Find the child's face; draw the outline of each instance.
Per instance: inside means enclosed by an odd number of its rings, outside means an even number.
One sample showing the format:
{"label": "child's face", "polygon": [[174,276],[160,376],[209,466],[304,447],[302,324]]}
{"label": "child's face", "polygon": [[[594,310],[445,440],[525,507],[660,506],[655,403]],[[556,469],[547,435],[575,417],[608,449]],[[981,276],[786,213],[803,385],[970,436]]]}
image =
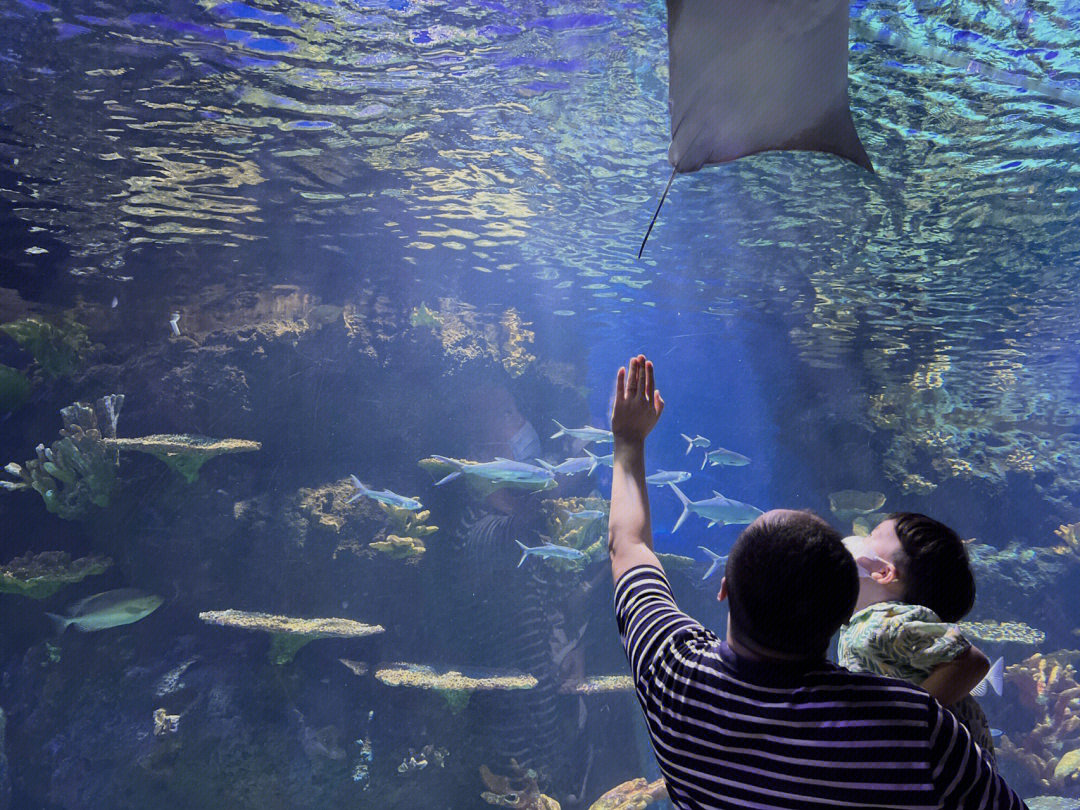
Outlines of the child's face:
{"label": "child's face", "polygon": [[866,548],[872,551],[884,560],[894,565],[903,550],[895,528],[896,520],[885,520],[877,525],[866,539]]}

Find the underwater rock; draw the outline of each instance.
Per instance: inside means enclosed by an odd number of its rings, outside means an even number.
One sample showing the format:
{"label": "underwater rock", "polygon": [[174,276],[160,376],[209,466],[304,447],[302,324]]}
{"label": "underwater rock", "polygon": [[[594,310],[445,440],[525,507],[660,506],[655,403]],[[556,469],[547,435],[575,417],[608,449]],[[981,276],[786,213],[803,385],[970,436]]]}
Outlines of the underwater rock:
{"label": "underwater rock", "polygon": [[201,436],[181,434],[164,434],[133,438],[120,438],[104,439],[105,445],[120,450],[130,450],[149,454],[160,460],[191,483],[197,480],[200,467],[216,455],[255,451],[261,449],[261,442],[239,439],[217,439]]}
{"label": "underwater rock", "polygon": [[181,679],[186,671],[199,661],[199,656],[194,656],[184,661],[167,672],[160,678],[156,685],[154,692],[156,697],[163,697],[174,693],[184,688],[184,683]]}
{"label": "underwater rock", "polygon": [[1037,646],[1045,641],[1046,635],[1043,631],[1033,628],[1022,622],[1008,621],[1004,622],[988,621],[963,621],[956,624],[964,635],[981,641],[1001,643],[1014,643],[1031,646]]}
{"label": "underwater rock", "polygon": [[559,690],[565,694],[591,695],[618,692],[634,692],[633,681],[629,675],[604,675],[602,676],[592,676],[578,683],[565,685]]}
{"label": "underwater rock", "polygon": [[108,436],[115,433],[116,420],[124,399],[124,395],[110,395],[98,399],[94,405],[77,402],[60,410],[64,426],[59,432],[62,437],[47,448],[41,443],[35,449],[37,457],[22,464],[10,463],[3,469],[9,474],[22,479],[22,483],[0,482],[8,490],[31,488],[40,494],[48,510],[65,519],[76,519],[85,515],[91,505],[107,507],[116,484],[116,454],[105,446]]}
{"label": "underwater rock", "polygon": [[439,768],[445,767],[445,760],[450,755],[447,749],[428,744],[422,747],[419,752],[410,748],[408,752],[397,769],[398,774],[404,776],[410,775],[425,769],[430,765]]}
{"label": "underwater rock", "polygon": [[153,732],[155,737],[165,737],[177,733],[179,729],[180,715],[174,715],[168,714],[164,708],[157,708],[153,713]]}
{"label": "underwater rock", "polygon": [[49,597],[68,584],[80,581],[89,576],[101,574],[113,564],[111,560],[97,554],[73,560],[67,552],[50,551],[33,554],[28,551],[23,556],[14,558],[0,569],[0,593],[16,593],[34,599],[41,599]]}
{"label": "underwater rock", "polygon": [[360,502],[348,503],[355,491],[349,479],[345,478],[338,481],[325,484],[315,488],[303,488],[298,491],[300,509],[314,522],[337,533],[344,527],[349,517],[354,514],[367,514],[366,504]]}
{"label": "underwater rock", "polygon": [[81,366],[91,346],[86,328],[67,315],[55,323],[32,317],[0,325],[0,331],[10,336],[22,348],[31,354],[37,364],[48,377],[55,378],[71,375]]}
{"label": "underwater rock", "polygon": [[268,633],[272,634],[271,657],[274,663],[281,665],[290,663],[299,649],[314,640],[327,637],[344,638],[363,638],[385,632],[381,625],[369,625],[345,618],[323,618],[305,619],[264,613],[234,610],[200,612],[199,617],[204,622],[221,626]]}
{"label": "underwater rock", "polygon": [[430,330],[440,342],[445,355],[457,365],[478,361],[498,362],[511,377],[520,377],[537,358],[528,352],[526,346],[534,341],[536,333],[526,328],[529,324],[523,320],[517,310],[510,308],[499,315],[497,322],[491,317],[479,312],[472,306],[450,298],[442,298],[435,310],[423,304],[413,310],[410,321],[413,328]]}
{"label": "underwater rock", "polygon": [[561,810],[559,803],[550,797],[541,793],[538,786],[538,774],[534,769],[522,769],[515,760],[511,759],[511,766],[515,772],[514,776],[495,775],[486,765],[480,765],[480,776],[488,790],[481,793],[481,797],[489,804],[501,807],[510,807],[519,810]]}
{"label": "underwater rock", "polygon": [[829,494],[830,509],[839,520],[847,522],[860,515],[865,515],[878,511],[884,504],[887,498],[883,493],[875,491],[861,491],[848,489],[835,492]]}
{"label": "underwater rock", "polygon": [[665,782],[663,778],[658,779],[650,783],[643,776],[620,784],[606,792],[590,806],[589,810],[642,810],[650,804],[668,798]]}
{"label": "underwater rock", "polygon": [[1080,781],[1080,749],[1074,749],[1067,752],[1061,756],[1054,768],[1053,777],[1055,782],[1062,785],[1072,785]]}

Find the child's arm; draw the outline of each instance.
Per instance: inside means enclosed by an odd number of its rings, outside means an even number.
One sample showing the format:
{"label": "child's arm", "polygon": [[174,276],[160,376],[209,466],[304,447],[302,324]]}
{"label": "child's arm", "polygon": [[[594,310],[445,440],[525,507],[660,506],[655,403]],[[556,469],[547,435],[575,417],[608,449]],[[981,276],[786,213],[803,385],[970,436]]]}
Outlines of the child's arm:
{"label": "child's arm", "polygon": [[990,661],[976,646],[972,646],[963,653],[951,661],[937,665],[920,685],[943,705],[952,705],[968,695],[973,688],[985,677],[990,668]]}

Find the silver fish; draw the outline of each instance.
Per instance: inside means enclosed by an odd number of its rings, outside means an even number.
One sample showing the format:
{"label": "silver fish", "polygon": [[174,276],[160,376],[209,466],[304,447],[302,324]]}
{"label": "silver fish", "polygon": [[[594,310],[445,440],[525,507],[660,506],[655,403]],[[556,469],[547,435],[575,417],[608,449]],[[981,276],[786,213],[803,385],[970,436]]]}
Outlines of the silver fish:
{"label": "silver fish", "polygon": [[716,571],[720,567],[726,564],[727,557],[718,555],[709,549],[703,546],[698,547],[709,557],[711,561],[709,566],[702,578],[703,581],[709,579]]}
{"label": "silver fish", "polygon": [[701,468],[704,469],[707,463],[716,466],[720,465],[727,466],[744,466],[750,463],[750,458],[736,452],[721,448],[717,448],[710,451],[706,451]]}
{"label": "silver fish", "polygon": [[376,491],[367,487],[354,475],[350,475],[350,479],[358,491],[345,502],[351,503],[362,497],[367,497],[396,508],[414,511],[422,508],[422,504],[418,500],[399,495],[389,490]]}
{"label": "silver fish", "polygon": [[590,464],[588,472],[591,475],[600,464],[605,465],[609,467],[613,467],[614,454],[613,453],[602,456],[598,456],[592,453],[585,447],[585,451],[590,460]]}
{"label": "silver fish", "polygon": [[592,427],[586,427],[573,429],[565,427],[556,420],[553,419],[559,430],[549,438],[556,438],[560,436],[567,435],[584,442],[593,442],[608,443],[613,442],[613,435],[611,431]]}
{"label": "silver fish", "polygon": [[992,665],[987,675],[972,689],[970,694],[976,697],[982,697],[988,694],[991,688],[998,696],[1002,696],[1003,686],[1004,663],[1003,657],[999,657]]}
{"label": "silver fish", "polygon": [[50,613],[45,614],[54,621],[58,633],[63,633],[70,624],[85,632],[91,632],[134,623],[144,618],[158,608],[163,602],[162,597],[132,588],[123,588],[95,594],[70,605],[66,616]]}
{"label": "silver fish", "polygon": [[448,475],[435,484],[439,486],[463,475],[470,476],[496,483],[533,484],[539,489],[545,489],[555,486],[554,473],[542,467],[498,457],[494,461],[469,464],[453,459],[435,455],[435,460],[458,467],[456,471]]}
{"label": "silver fish", "polygon": [[662,486],[668,484],[681,483],[691,478],[691,473],[684,471],[670,471],[660,470],[655,473],[646,477],[646,483],[658,486]]}
{"label": "silver fish", "polygon": [[700,435],[693,437],[691,437],[685,434],[679,434],[689,443],[685,454],[689,454],[694,447],[707,448],[711,444],[710,440]]}
{"label": "silver fish", "polygon": [[604,518],[606,514],[603,510],[581,510],[576,512],[565,512],[567,519],[572,522],[583,522],[587,523]]}
{"label": "silver fish", "polygon": [[709,521],[709,527],[715,525],[748,524],[763,514],[762,510],[748,504],[726,498],[714,490],[713,493],[715,497],[698,501],[690,501],[675,484],[670,484],[683,506],[683,511],[672,530],[676,531],[692,511]]}
{"label": "silver fish", "polygon": [[591,459],[587,456],[569,458],[557,465],[552,465],[542,459],[536,459],[537,463],[544,468],[557,475],[575,475],[581,472],[587,471],[591,465]]}
{"label": "silver fish", "polygon": [[171,316],[169,323],[172,332],[174,336],[179,336],[181,333],[178,324],[181,316],[179,312],[174,312]]}
{"label": "silver fish", "polygon": [[554,558],[574,560],[585,558],[585,554],[578,549],[547,543],[533,547],[529,547],[519,541],[515,541],[522,549],[522,555],[517,567],[521,566],[529,556],[536,556],[542,558]]}

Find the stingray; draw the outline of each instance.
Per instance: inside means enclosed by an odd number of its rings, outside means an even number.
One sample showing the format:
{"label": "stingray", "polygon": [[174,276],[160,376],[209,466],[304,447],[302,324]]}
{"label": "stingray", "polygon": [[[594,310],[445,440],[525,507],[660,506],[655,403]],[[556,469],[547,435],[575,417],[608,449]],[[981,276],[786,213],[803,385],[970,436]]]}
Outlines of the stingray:
{"label": "stingray", "polygon": [[639,251],[639,258],[676,174],[694,172],[706,164],[723,163],[757,153],[775,150],[806,150],[832,153],[873,172],[872,165],[854,127],[849,107],[847,78],[849,0],[667,0],[671,137],[668,159],[673,169]]}

